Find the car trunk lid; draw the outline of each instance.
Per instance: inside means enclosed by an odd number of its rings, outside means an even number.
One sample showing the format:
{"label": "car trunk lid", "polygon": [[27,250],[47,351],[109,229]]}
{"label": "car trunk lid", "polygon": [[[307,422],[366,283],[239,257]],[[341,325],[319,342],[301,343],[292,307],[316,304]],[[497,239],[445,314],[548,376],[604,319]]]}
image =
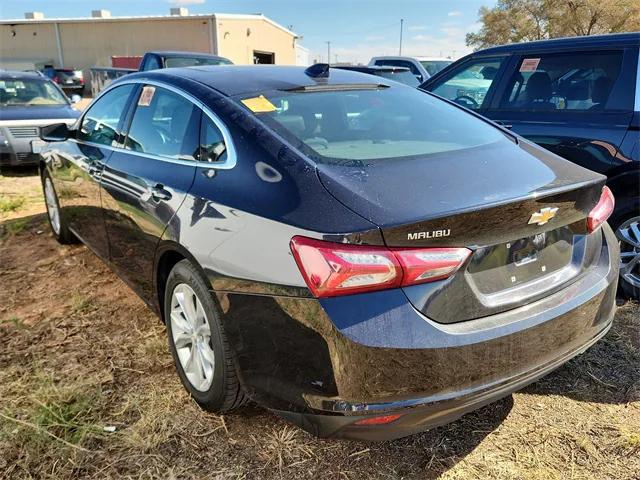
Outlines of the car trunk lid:
{"label": "car trunk lid", "polygon": [[[380,227],[386,244],[391,247],[468,247],[474,252],[465,266],[450,279],[404,288],[405,292],[416,308],[437,321],[448,322],[477,318],[509,309],[530,302],[576,278],[593,261],[598,249],[598,238],[587,239],[586,217],[600,197],[604,177],[583,169],[526,142],[518,147],[507,141],[449,153],[438,154],[423,158],[411,158],[382,161],[318,164],[318,173],[325,187],[344,204]],[[449,308],[451,300],[456,302],[456,309]]]}

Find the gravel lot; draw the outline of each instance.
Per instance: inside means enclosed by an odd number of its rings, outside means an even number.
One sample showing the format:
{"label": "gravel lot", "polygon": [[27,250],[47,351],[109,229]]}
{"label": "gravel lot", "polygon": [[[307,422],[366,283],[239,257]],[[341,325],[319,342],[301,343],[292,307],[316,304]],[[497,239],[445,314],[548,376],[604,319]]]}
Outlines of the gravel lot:
{"label": "gravel lot", "polygon": [[9,172],[0,177],[0,478],[172,478],[263,479],[267,478],[358,479],[485,479],[640,479],[640,305],[629,303],[619,309],[611,332],[590,350],[542,380],[508,398],[466,416],[450,425],[400,440],[378,444],[316,439],[252,404],[230,415],[219,416],[201,411],[183,390],[173,369],[163,326],[137,297],[84,246],[60,246],[53,239],[46,223],[38,178],[34,172]]}

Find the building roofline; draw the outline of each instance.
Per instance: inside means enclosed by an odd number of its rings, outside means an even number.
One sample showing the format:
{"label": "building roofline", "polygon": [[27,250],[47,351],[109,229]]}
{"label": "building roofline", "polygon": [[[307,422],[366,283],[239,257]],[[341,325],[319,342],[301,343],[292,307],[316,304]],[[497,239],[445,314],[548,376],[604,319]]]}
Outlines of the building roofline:
{"label": "building roofline", "polygon": [[179,15],[160,15],[138,16],[124,16],[100,17],[79,17],[31,19],[0,19],[0,25],[48,24],[104,22],[105,23],[124,21],[131,21],[178,20],[198,19],[233,20],[237,19],[254,20],[263,20],[275,27],[299,39],[299,35],[262,14],[239,14],[211,13],[209,14],[191,14],[183,16]]}

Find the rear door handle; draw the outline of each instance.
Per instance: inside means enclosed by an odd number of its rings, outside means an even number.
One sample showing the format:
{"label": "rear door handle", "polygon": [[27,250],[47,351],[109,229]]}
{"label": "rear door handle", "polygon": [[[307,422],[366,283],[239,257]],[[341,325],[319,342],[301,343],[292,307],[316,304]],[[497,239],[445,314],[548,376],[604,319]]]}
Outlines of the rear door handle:
{"label": "rear door handle", "polygon": [[171,200],[172,196],[170,192],[166,190],[162,184],[157,184],[150,189],[151,197],[157,201],[162,200],[166,201]]}

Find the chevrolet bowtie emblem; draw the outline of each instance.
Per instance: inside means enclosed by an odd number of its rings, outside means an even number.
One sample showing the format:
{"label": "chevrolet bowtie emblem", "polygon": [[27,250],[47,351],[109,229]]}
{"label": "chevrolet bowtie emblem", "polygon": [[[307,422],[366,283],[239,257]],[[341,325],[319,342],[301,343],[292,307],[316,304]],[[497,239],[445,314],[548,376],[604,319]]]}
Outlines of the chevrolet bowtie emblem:
{"label": "chevrolet bowtie emblem", "polygon": [[544,225],[555,216],[558,209],[557,207],[546,207],[532,214],[527,224],[533,224]]}

